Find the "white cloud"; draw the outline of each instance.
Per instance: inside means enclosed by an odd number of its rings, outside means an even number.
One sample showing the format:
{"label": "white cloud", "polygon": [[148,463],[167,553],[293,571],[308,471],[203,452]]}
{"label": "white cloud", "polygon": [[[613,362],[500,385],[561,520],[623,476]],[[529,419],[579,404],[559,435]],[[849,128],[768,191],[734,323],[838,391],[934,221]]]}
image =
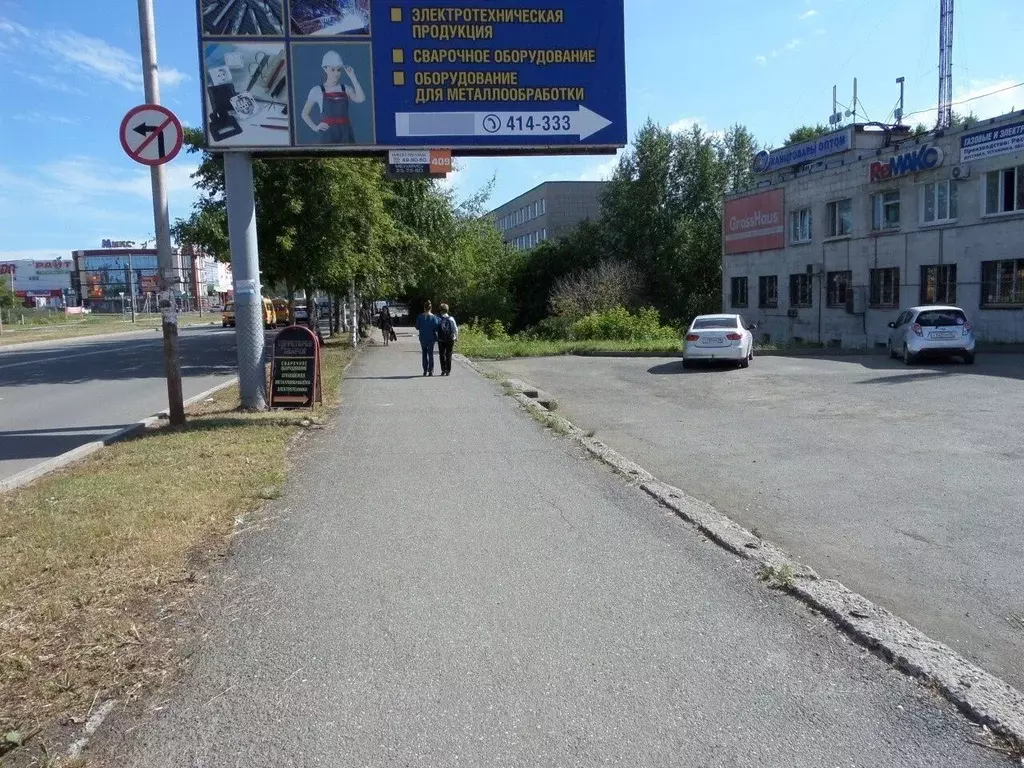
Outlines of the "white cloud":
{"label": "white cloud", "polygon": [[67,125],[76,125],[80,121],[57,114],[42,113],[35,111],[28,111],[26,112],[17,113],[12,116],[15,120],[40,124],[55,123]]}
{"label": "white cloud", "polygon": [[[47,30],[37,31],[0,17],[0,51],[18,46],[25,41],[32,43],[32,49],[37,56],[47,61],[51,76],[44,75],[42,66],[31,65],[30,54],[23,50],[20,55],[23,63],[34,72],[14,71],[18,75],[47,88],[68,93],[80,93],[82,89],[74,90],[65,82],[80,80],[82,75],[116,84],[128,90],[139,92],[143,90],[142,66],[139,58],[102,40],[73,31]],[[173,88],[188,80],[188,75],[174,68],[166,68],[159,71],[159,82],[169,88]],[[68,64],[74,71],[69,77]]]}
{"label": "white cloud", "polygon": [[973,112],[980,118],[996,117],[1017,109],[1024,109],[1024,86],[1016,86],[1021,80],[1006,78],[997,79],[973,79],[968,82],[967,87],[955,90],[954,102],[966,102],[953,107],[955,111],[965,113]]}
{"label": "white cloud", "polygon": [[623,150],[619,150],[616,154],[600,162],[595,163],[585,168],[580,174],[578,178],[579,181],[604,181],[611,178],[618,166],[619,160]]}
{"label": "white cloud", "polygon": [[798,38],[792,40],[785,45],[785,49],[788,51],[794,50],[801,45],[801,40]]}
{"label": "white cloud", "polygon": [[798,15],[798,20],[806,20],[814,17],[818,15],[818,11],[812,8]]}
{"label": "white cloud", "polygon": [[[774,49],[767,55],[758,55],[754,57],[754,63],[762,68],[767,65],[769,59],[777,59],[780,55],[780,49]],[[794,38],[784,45],[783,52],[790,52],[795,50],[802,45],[802,41],[800,38]]]}
{"label": "white cloud", "polygon": [[821,36],[826,34],[826,30],[822,28],[818,28],[814,30],[813,34],[816,36]]}
{"label": "white cloud", "polygon": [[757,65],[764,68],[767,64],[767,57],[763,55],[758,55],[753,59]]}
{"label": "white cloud", "polygon": [[[142,91],[142,67],[140,61],[124,50],[111,45],[100,39],[91,37],[72,31],[62,32],[46,32],[41,41],[44,49],[61,58],[87,75],[95,76],[134,91]],[[173,68],[160,71],[160,82],[171,88],[189,79],[187,75]]]}

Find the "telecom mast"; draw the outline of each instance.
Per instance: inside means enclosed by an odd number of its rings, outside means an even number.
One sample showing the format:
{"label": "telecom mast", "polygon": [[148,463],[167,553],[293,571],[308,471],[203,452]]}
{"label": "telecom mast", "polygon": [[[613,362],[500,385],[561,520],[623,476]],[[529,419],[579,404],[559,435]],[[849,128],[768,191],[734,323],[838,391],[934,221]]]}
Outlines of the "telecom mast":
{"label": "telecom mast", "polygon": [[950,128],[952,117],[952,54],[954,10],[954,0],[940,0],[941,5],[940,18],[940,33],[939,44],[940,50],[939,73],[939,89],[937,129],[941,130]]}

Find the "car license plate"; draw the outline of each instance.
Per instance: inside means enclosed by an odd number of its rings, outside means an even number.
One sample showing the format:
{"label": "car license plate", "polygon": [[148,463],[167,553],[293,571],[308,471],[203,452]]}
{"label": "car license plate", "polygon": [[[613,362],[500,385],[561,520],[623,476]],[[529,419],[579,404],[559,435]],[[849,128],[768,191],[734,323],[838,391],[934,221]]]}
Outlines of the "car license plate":
{"label": "car license plate", "polygon": [[702,340],[704,346],[722,346],[723,340],[719,338],[706,338]]}
{"label": "car license plate", "polygon": [[933,339],[951,339],[955,337],[954,333],[946,332],[932,332],[929,337]]}

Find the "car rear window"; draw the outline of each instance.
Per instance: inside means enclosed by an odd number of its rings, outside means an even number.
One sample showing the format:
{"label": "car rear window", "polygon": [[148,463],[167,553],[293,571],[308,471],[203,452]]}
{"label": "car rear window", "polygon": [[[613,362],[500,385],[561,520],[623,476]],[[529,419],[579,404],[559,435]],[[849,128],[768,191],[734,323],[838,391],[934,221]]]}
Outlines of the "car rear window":
{"label": "car rear window", "polygon": [[695,320],[693,324],[693,330],[712,329],[724,329],[737,327],[737,322],[735,318],[706,318]]}
{"label": "car rear window", "polygon": [[924,327],[931,327],[963,325],[966,321],[966,316],[962,311],[956,310],[928,310],[920,313],[915,322]]}

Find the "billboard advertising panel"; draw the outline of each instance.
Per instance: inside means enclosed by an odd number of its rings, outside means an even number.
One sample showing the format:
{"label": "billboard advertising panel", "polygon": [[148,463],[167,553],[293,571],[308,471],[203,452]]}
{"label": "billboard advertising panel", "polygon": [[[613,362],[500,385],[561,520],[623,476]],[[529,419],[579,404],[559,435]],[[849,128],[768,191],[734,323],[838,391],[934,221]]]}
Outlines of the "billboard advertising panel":
{"label": "billboard advertising panel", "polygon": [[774,189],[726,201],[723,220],[725,251],[727,255],[757,251],[773,250],[785,248],[785,227],[784,190]]}
{"label": "billboard advertising panel", "polygon": [[613,151],[627,142],[624,60],[624,0],[457,0],[448,3],[429,0],[289,0],[198,0],[204,125],[209,149],[270,151],[377,152],[388,149],[440,147],[482,153]]}

